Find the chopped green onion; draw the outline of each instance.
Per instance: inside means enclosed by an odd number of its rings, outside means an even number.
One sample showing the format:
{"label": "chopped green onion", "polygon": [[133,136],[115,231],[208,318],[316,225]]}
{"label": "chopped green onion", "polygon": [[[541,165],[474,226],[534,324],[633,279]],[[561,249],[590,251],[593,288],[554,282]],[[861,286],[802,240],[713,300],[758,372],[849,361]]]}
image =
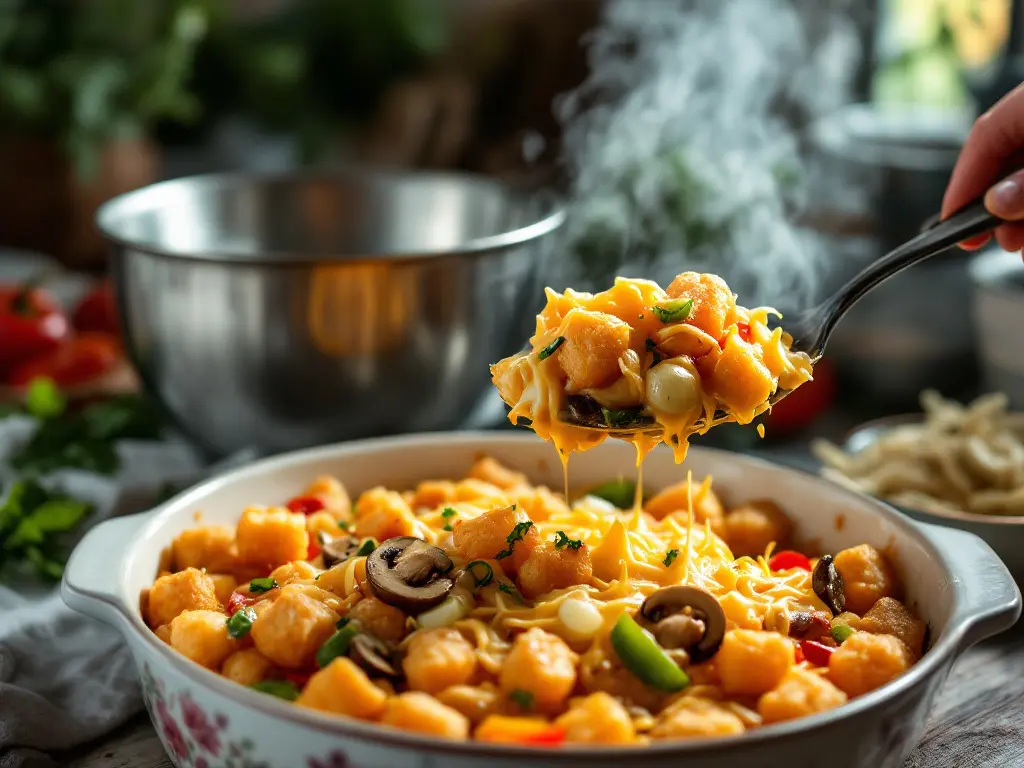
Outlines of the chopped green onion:
{"label": "chopped green onion", "polygon": [[493,579],[493,570],[487,562],[480,560],[470,562],[466,567],[466,570],[474,580],[474,586],[479,589],[484,587],[491,583]]}
{"label": "chopped green onion", "polygon": [[648,338],[645,342],[646,349],[651,352],[653,356],[652,367],[660,362],[663,359],[657,349],[657,345],[652,339]]}
{"label": "chopped green onion", "polygon": [[370,537],[365,540],[356,552],[354,556],[367,556],[373,552],[377,548],[378,544],[374,538]]}
{"label": "chopped green onion", "polygon": [[559,336],[552,342],[538,352],[538,360],[544,360],[552,355],[564,344],[566,340],[564,336]]}
{"label": "chopped green onion", "polygon": [[453,527],[450,523],[443,525],[443,530],[449,532],[453,531]]}
{"label": "chopped green onion", "polygon": [[565,548],[566,547],[573,550],[579,550],[582,546],[582,540],[578,539],[571,539],[562,531],[560,530],[556,532],[554,543],[556,550]]}
{"label": "chopped green onion", "polygon": [[662,563],[667,567],[671,565],[679,554],[679,549],[669,549]]}
{"label": "chopped green onion", "polygon": [[264,693],[289,701],[293,701],[298,698],[299,690],[297,686],[290,681],[284,680],[265,680],[250,685],[251,689]]}
{"label": "chopped green onion", "polygon": [[588,494],[605,500],[620,509],[631,509],[634,503],[636,492],[636,484],[632,481],[621,479],[608,481],[589,491]]}
{"label": "chopped green onion", "polygon": [[335,658],[346,655],[355,636],[360,633],[357,624],[349,623],[336,631],[318,650],[316,654],[316,664],[321,668],[328,666]]}
{"label": "chopped green onion", "polygon": [[450,507],[445,507],[441,514],[442,518],[446,519],[454,516],[457,514],[456,510]]}
{"label": "chopped green onion", "polygon": [[529,691],[521,689],[515,689],[508,694],[509,699],[513,701],[517,704],[524,710],[530,710],[532,707],[534,699],[534,694]]}
{"label": "chopped green onion", "polygon": [[336,623],[336,629],[340,629],[344,627],[350,623],[351,619],[347,617],[341,617]]}
{"label": "chopped green onion", "polygon": [[831,631],[832,636],[840,645],[856,631],[853,628],[845,624],[839,624],[832,628]]}
{"label": "chopped green onion", "polygon": [[652,636],[640,627],[632,617],[624,612],[619,618],[611,631],[610,638],[612,646],[616,654],[631,673],[646,684],[659,690],[671,692],[682,690],[690,684],[690,678],[664,651],[657,643]]}
{"label": "chopped green onion", "polygon": [[660,306],[654,306],[652,309],[660,321],[665,324],[684,321],[688,318],[693,307],[694,303],[693,299],[680,299],[671,300]]}
{"label": "chopped green onion", "polygon": [[226,621],[227,631],[230,637],[236,639],[240,639],[248,635],[257,616],[256,612],[250,607],[245,607],[239,610]]}
{"label": "chopped green onion", "polygon": [[337,524],[340,530],[348,532],[350,529],[350,525],[348,522],[339,520]]}
{"label": "chopped green onion", "polygon": [[508,595],[520,602],[524,602],[520,593],[511,585],[504,583],[498,583],[498,590]]}
{"label": "chopped green onion", "polygon": [[[507,549],[503,550],[496,554],[495,559],[500,560],[508,557],[512,555],[515,542],[520,541],[533,525],[533,521],[526,521],[516,524],[506,538],[506,541],[509,545]],[[511,509],[516,509],[514,504]]]}
{"label": "chopped green onion", "polygon": [[602,408],[601,410],[607,426],[615,428],[625,428],[633,425],[638,422],[643,420],[643,416],[642,409],[638,408],[617,410],[613,409]]}
{"label": "chopped green onion", "polygon": [[278,587],[278,583],[272,577],[264,577],[260,578],[255,578],[250,581],[249,588],[251,592],[258,594],[264,593]]}

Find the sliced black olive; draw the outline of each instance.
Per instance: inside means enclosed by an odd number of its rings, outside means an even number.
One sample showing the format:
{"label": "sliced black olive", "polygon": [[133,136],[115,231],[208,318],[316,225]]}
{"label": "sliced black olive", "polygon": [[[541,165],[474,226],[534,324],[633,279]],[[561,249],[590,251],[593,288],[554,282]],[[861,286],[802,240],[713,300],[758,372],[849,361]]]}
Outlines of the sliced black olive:
{"label": "sliced black olive", "polygon": [[355,556],[361,545],[359,538],[348,536],[343,536],[332,538],[321,533],[319,537],[322,555],[325,568],[330,568],[346,561]]}
{"label": "sliced black olive", "polygon": [[414,537],[396,537],[383,542],[367,559],[367,577],[374,594],[381,600],[412,614],[421,612],[442,602],[453,588],[454,582],[451,573],[454,564],[441,549]]}
{"label": "sliced black olive", "polygon": [[357,634],[352,640],[348,652],[349,657],[369,674],[374,677],[399,678],[400,674],[395,665],[396,650],[392,645],[373,635],[365,633]]}
{"label": "sliced black olive", "polygon": [[640,615],[654,626],[650,628],[661,646],[686,650],[692,660],[698,663],[712,657],[721,645],[726,629],[726,616],[718,600],[711,594],[695,587],[680,585],[660,589],[649,596],[641,606]]}
{"label": "sliced black olive", "polygon": [[845,607],[844,583],[841,575],[835,567],[832,555],[826,554],[820,558],[812,574],[812,588],[815,593],[835,615],[842,613]]}
{"label": "sliced black olive", "polygon": [[795,611],[790,614],[789,635],[794,638],[814,640],[831,631],[830,621],[821,614],[804,611]]}

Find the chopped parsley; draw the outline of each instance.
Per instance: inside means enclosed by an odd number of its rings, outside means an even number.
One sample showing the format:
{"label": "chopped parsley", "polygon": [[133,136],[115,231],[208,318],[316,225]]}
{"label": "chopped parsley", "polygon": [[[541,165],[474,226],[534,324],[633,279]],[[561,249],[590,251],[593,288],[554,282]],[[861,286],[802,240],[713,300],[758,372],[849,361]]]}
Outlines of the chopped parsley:
{"label": "chopped parsley", "polygon": [[518,601],[523,602],[522,596],[520,594],[513,586],[505,583],[499,583],[498,587],[499,591],[509,595]]}
{"label": "chopped parsley", "polygon": [[671,300],[660,306],[655,306],[652,308],[655,314],[661,322],[665,324],[679,322],[686,320],[689,316],[694,304],[694,299],[680,299]]}
{"label": "chopped parsley", "polygon": [[560,530],[555,533],[554,545],[557,551],[558,550],[568,547],[569,549],[576,550],[580,549],[582,545],[582,540],[578,539],[571,539],[562,531]]}
{"label": "chopped parsley", "polygon": [[250,581],[249,588],[251,592],[258,594],[264,593],[273,589],[279,586],[275,579],[268,577],[263,577],[261,578],[255,578]]}
{"label": "chopped parsley", "polygon": [[449,532],[453,531],[453,526],[449,523],[448,523],[443,526],[443,530]]}
{"label": "chopped parsley", "polygon": [[670,566],[675,560],[679,554],[679,549],[670,549],[667,553],[665,559],[664,557],[663,563],[666,567]]}
{"label": "chopped parsley", "polygon": [[660,362],[663,359],[657,349],[657,345],[652,339],[648,338],[645,342],[646,349],[651,352],[653,356],[652,367]]}
{"label": "chopped parsley", "polygon": [[298,698],[299,692],[298,688],[293,682],[285,680],[264,680],[250,685],[251,689],[264,693],[289,701],[293,701]]}
{"label": "chopped parsley", "polygon": [[257,616],[255,611],[250,607],[244,607],[227,619],[226,623],[228,635],[235,639],[240,639],[248,635]]}
{"label": "chopped parsley", "polygon": [[533,521],[526,521],[516,524],[506,538],[508,544],[508,548],[499,552],[494,556],[497,561],[508,557],[512,555],[515,543],[522,540],[525,535],[533,525]]}
{"label": "chopped parsley", "polygon": [[481,560],[477,560],[469,563],[466,567],[466,571],[474,579],[474,585],[477,589],[482,588],[490,584],[493,579],[493,570],[487,562]]}
{"label": "chopped parsley", "polygon": [[350,525],[348,522],[339,520],[337,524],[340,530],[348,532],[350,529]]}
{"label": "chopped parsley", "polygon": [[377,547],[377,541],[371,537],[365,540],[356,552],[354,556],[366,556],[372,553]]}
{"label": "chopped parsley", "polygon": [[532,707],[534,699],[534,694],[528,691],[521,689],[515,689],[508,694],[510,700],[514,701],[518,706],[524,710],[530,710]]}
{"label": "chopped parsley", "polygon": [[451,518],[457,514],[456,510],[450,507],[445,507],[441,514],[442,518]]}
{"label": "chopped parsley", "polygon": [[538,360],[544,360],[552,355],[565,343],[566,339],[564,336],[560,336],[538,352]]}

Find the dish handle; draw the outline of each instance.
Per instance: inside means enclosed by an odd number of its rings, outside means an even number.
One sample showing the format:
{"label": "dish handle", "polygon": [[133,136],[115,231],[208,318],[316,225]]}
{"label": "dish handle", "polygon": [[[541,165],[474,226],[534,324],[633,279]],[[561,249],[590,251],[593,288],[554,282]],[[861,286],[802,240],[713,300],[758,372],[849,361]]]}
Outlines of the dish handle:
{"label": "dish handle", "polygon": [[120,583],[122,572],[122,557],[132,539],[148,517],[149,512],[107,520],[91,529],[75,547],[65,568],[61,584],[61,597],[70,608],[109,624],[114,624],[126,618],[123,600],[120,593]]}
{"label": "dish handle", "polygon": [[973,533],[926,523],[917,523],[936,547],[945,555],[945,559],[956,567],[951,585],[957,596],[954,613],[948,626],[960,628],[961,636],[959,642],[961,649],[966,649],[1013,626],[1021,615],[1022,605],[1021,592],[1004,563],[987,543]]}

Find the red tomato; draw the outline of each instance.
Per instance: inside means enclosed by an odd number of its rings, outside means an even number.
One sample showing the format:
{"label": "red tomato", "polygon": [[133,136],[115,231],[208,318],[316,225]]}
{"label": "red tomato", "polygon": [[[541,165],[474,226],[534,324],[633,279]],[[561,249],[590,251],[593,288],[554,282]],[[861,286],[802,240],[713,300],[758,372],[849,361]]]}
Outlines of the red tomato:
{"label": "red tomato", "polygon": [[254,603],[255,599],[249,596],[244,595],[238,592],[233,592],[229,599],[226,608],[229,615],[233,615],[239,610]]}
{"label": "red tomato", "polygon": [[8,385],[22,388],[38,377],[50,377],[58,387],[67,388],[89,382],[111,371],[121,359],[120,344],[110,335],[94,333],[84,333],[78,336],[67,339],[58,347],[19,364],[11,369],[6,378]]}
{"label": "red tomato", "polygon": [[311,561],[317,557],[321,552],[321,548],[316,541],[312,533],[308,533],[308,543],[306,559],[307,561]]}
{"label": "red tomato", "polygon": [[779,552],[771,557],[768,563],[769,567],[772,571],[783,571],[795,568],[811,571],[811,566],[809,558],[799,552],[788,550],[784,550]]}
{"label": "red tomato", "polygon": [[58,347],[68,334],[68,322],[56,301],[46,292],[36,288],[13,286],[0,286],[0,366],[12,365],[48,352]]}
{"label": "red tomato", "polygon": [[284,678],[295,685],[300,690],[304,688],[312,675],[312,672],[283,671],[282,674]]}
{"label": "red tomato", "polygon": [[814,641],[805,640],[800,642],[799,646],[802,652],[803,657],[810,663],[816,666],[825,667],[829,666],[829,659],[836,649]]}
{"label": "red tomato", "polygon": [[75,309],[72,318],[72,325],[79,331],[105,333],[116,337],[120,337],[120,328],[112,286],[109,281],[104,281],[101,285],[85,296]]}
{"label": "red tomato", "polygon": [[823,413],[833,402],[836,391],[836,377],[832,366],[826,361],[820,361],[814,368],[813,379],[798,388],[771,408],[771,412],[764,418],[764,423],[769,430],[775,432],[788,432],[797,430],[806,426]]}
{"label": "red tomato", "polygon": [[296,497],[288,501],[286,505],[288,509],[294,513],[300,512],[307,515],[323,510],[326,506],[322,500],[315,496],[307,496],[303,497]]}

